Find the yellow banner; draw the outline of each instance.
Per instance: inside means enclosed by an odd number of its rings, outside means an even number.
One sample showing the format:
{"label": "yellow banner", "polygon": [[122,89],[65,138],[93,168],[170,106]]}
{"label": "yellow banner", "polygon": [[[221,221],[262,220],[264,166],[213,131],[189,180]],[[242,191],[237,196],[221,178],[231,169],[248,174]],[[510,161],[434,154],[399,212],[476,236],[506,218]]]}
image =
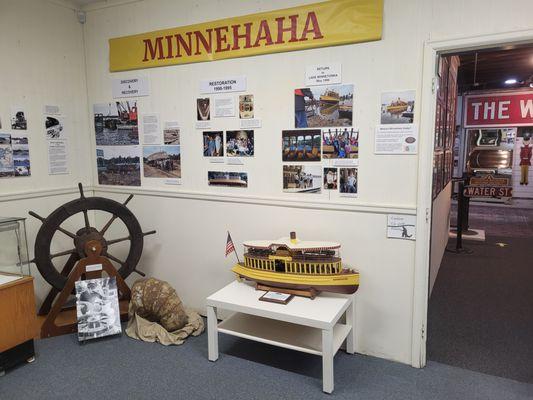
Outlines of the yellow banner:
{"label": "yellow banner", "polygon": [[225,59],[354,43],[381,39],[383,0],[331,0],[325,2],[225,19],[199,24],[110,39],[110,72]]}

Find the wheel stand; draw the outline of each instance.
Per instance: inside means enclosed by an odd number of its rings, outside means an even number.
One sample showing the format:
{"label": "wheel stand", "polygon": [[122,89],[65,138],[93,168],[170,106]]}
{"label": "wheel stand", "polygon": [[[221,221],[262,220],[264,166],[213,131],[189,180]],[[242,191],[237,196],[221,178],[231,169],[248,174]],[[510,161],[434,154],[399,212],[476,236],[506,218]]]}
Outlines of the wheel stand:
{"label": "wheel stand", "polygon": [[[57,293],[52,290],[47,297],[48,304],[52,305],[47,316],[41,316],[41,321],[44,317],[40,330],[40,337],[44,338],[77,332],[77,318],[75,306],[64,308],[69,296],[73,293],[75,282],[84,276],[87,279],[92,279],[101,278],[103,270],[110,277],[115,277],[117,282],[117,287],[119,291],[119,303],[121,320],[125,322],[128,318],[128,307],[131,296],[131,292],[124,280],[113,266],[109,259],[101,255],[102,249],[101,242],[94,240],[86,242],[85,251],[87,257],[79,260],[73,269],[68,276],[68,280],[64,287],[60,292],[55,302],[52,301],[56,297]],[[46,309],[41,308],[39,315]]]}

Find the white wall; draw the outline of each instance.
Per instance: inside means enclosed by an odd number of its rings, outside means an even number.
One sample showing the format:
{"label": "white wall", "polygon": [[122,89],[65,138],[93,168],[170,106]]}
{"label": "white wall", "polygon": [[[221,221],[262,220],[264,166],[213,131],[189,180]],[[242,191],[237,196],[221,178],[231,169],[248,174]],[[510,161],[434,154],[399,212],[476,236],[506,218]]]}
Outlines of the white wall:
{"label": "white wall", "polygon": [[[411,213],[415,213],[417,156],[377,156],[373,154],[373,131],[380,118],[380,91],[417,88],[421,64],[421,42],[410,40],[421,32],[406,29],[403,21],[418,13],[418,2],[387,2],[385,6],[385,23],[382,41],[344,46],[146,70],[142,71],[151,81],[152,96],[138,99],[139,112],[160,112],[163,120],[179,120],[182,125],[182,187],[166,189],[143,178],[143,186],[166,192],[151,192],[134,199],[131,206],[145,229],[158,228],[158,236],[147,238],[142,264],[152,274],[173,284],[186,304],[204,311],[205,297],[233,279],[229,270],[234,260],[223,257],[227,229],[238,243],[247,239],[276,238],[296,230],[301,238],[341,241],[344,261],[361,271],[361,287],[358,297],[358,351],[410,363],[414,250],[414,242],[386,239],[386,211],[392,208]],[[359,199],[328,198],[328,193],[317,195],[282,194],[281,130],[293,128],[294,89],[304,85],[305,66],[325,62],[341,62],[343,69],[343,83],[355,84],[354,120],[360,131]],[[85,28],[87,48],[89,104],[112,101],[110,81],[114,77],[130,77],[140,72],[109,73],[107,40],[113,37],[302,4],[302,0],[245,2],[233,0],[224,2],[160,1],[144,1],[88,12]],[[202,158],[202,133],[194,128],[196,115],[195,106],[199,80],[241,74],[247,76],[248,92],[254,94],[256,114],[263,122],[262,128],[256,130],[255,157],[242,167],[226,168],[249,172],[249,189],[208,188],[207,171],[214,166]],[[237,118],[212,122],[214,129],[237,129]],[[192,193],[197,198],[172,197],[178,192]],[[218,195],[236,196],[220,203]],[[112,195],[103,188],[95,193],[108,196]],[[342,211],[328,210],[332,206],[346,209]],[[244,197],[248,203],[234,203]]]}
{"label": "white wall", "polygon": [[[35,234],[41,223],[28,215],[28,211],[32,210],[45,217],[58,206],[75,197],[75,184],[80,181],[88,185],[92,183],[91,157],[87,124],[88,120],[82,27],[77,21],[75,11],[61,3],[38,0],[0,0],[0,102],[0,116],[3,126],[2,133],[12,133],[10,126],[11,106],[23,106],[27,114],[28,131],[20,131],[28,133],[31,164],[31,177],[0,178],[0,217],[13,216],[28,217],[29,245],[32,258]],[[68,145],[71,156],[69,162],[70,174],[49,176],[47,166],[47,149],[44,124],[43,108],[44,104],[59,105],[67,119],[69,134]],[[32,272],[36,279],[35,284],[38,304],[50,287],[41,277],[33,264]],[[71,241],[58,237],[57,246],[69,246]]]}

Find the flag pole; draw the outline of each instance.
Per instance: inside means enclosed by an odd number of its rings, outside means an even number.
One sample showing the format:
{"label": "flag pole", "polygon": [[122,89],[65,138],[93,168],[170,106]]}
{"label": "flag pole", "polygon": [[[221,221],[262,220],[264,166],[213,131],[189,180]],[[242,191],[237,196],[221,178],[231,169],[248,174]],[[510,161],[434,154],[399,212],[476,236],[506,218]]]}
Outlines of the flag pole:
{"label": "flag pole", "polygon": [[228,235],[232,243],[233,243],[234,251],[235,254],[239,265],[240,264],[241,264],[240,260],[238,256],[238,254],[233,241],[229,231],[228,230]]}

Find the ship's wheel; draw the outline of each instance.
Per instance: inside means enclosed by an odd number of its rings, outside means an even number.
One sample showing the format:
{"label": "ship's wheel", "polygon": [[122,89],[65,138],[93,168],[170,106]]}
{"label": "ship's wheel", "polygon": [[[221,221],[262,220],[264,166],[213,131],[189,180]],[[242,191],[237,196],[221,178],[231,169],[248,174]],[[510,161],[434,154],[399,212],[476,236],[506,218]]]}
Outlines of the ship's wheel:
{"label": "ship's wheel", "polygon": [[[81,183],[79,185],[80,198],[69,202],[59,207],[45,219],[30,210],[29,214],[43,222],[36,236],[33,260],[42,276],[55,290],[54,296],[64,288],[67,282],[69,273],[80,259],[87,257],[85,253],[86,244],[90,241],[98,241],[102,248],[102,256],[106,257],[119,265],[117,272],[125,280],[132,272],[136,272],[143,276],[145,275],[136,268],[142,253],[144,236],[155,233],[155,230],[143,233],[140,224],[133,214],[126,206],[133,196],[129,196],[124,203],[101,197],[85,197]],[[57,231],[71,238],[73,247],[69,250],[53,253],[51,252],[53,239]],[[112,215],[102,228],[98,229],[90,224],[88,211],[106,212]],[[127,236],[107,240],[105,236],[110,227],[117,219],[122,221],[127,231]],[[72,232],[62,227],[63,222],[79,213],[83,214],[84,224],[78,231]],[[114,256],[111,249],[113,244],[129,241],[129,247],[127,256],[124,261]],[[60,271],[57,269],[53,259],[60,259],[64,256],[70,256]]]}

